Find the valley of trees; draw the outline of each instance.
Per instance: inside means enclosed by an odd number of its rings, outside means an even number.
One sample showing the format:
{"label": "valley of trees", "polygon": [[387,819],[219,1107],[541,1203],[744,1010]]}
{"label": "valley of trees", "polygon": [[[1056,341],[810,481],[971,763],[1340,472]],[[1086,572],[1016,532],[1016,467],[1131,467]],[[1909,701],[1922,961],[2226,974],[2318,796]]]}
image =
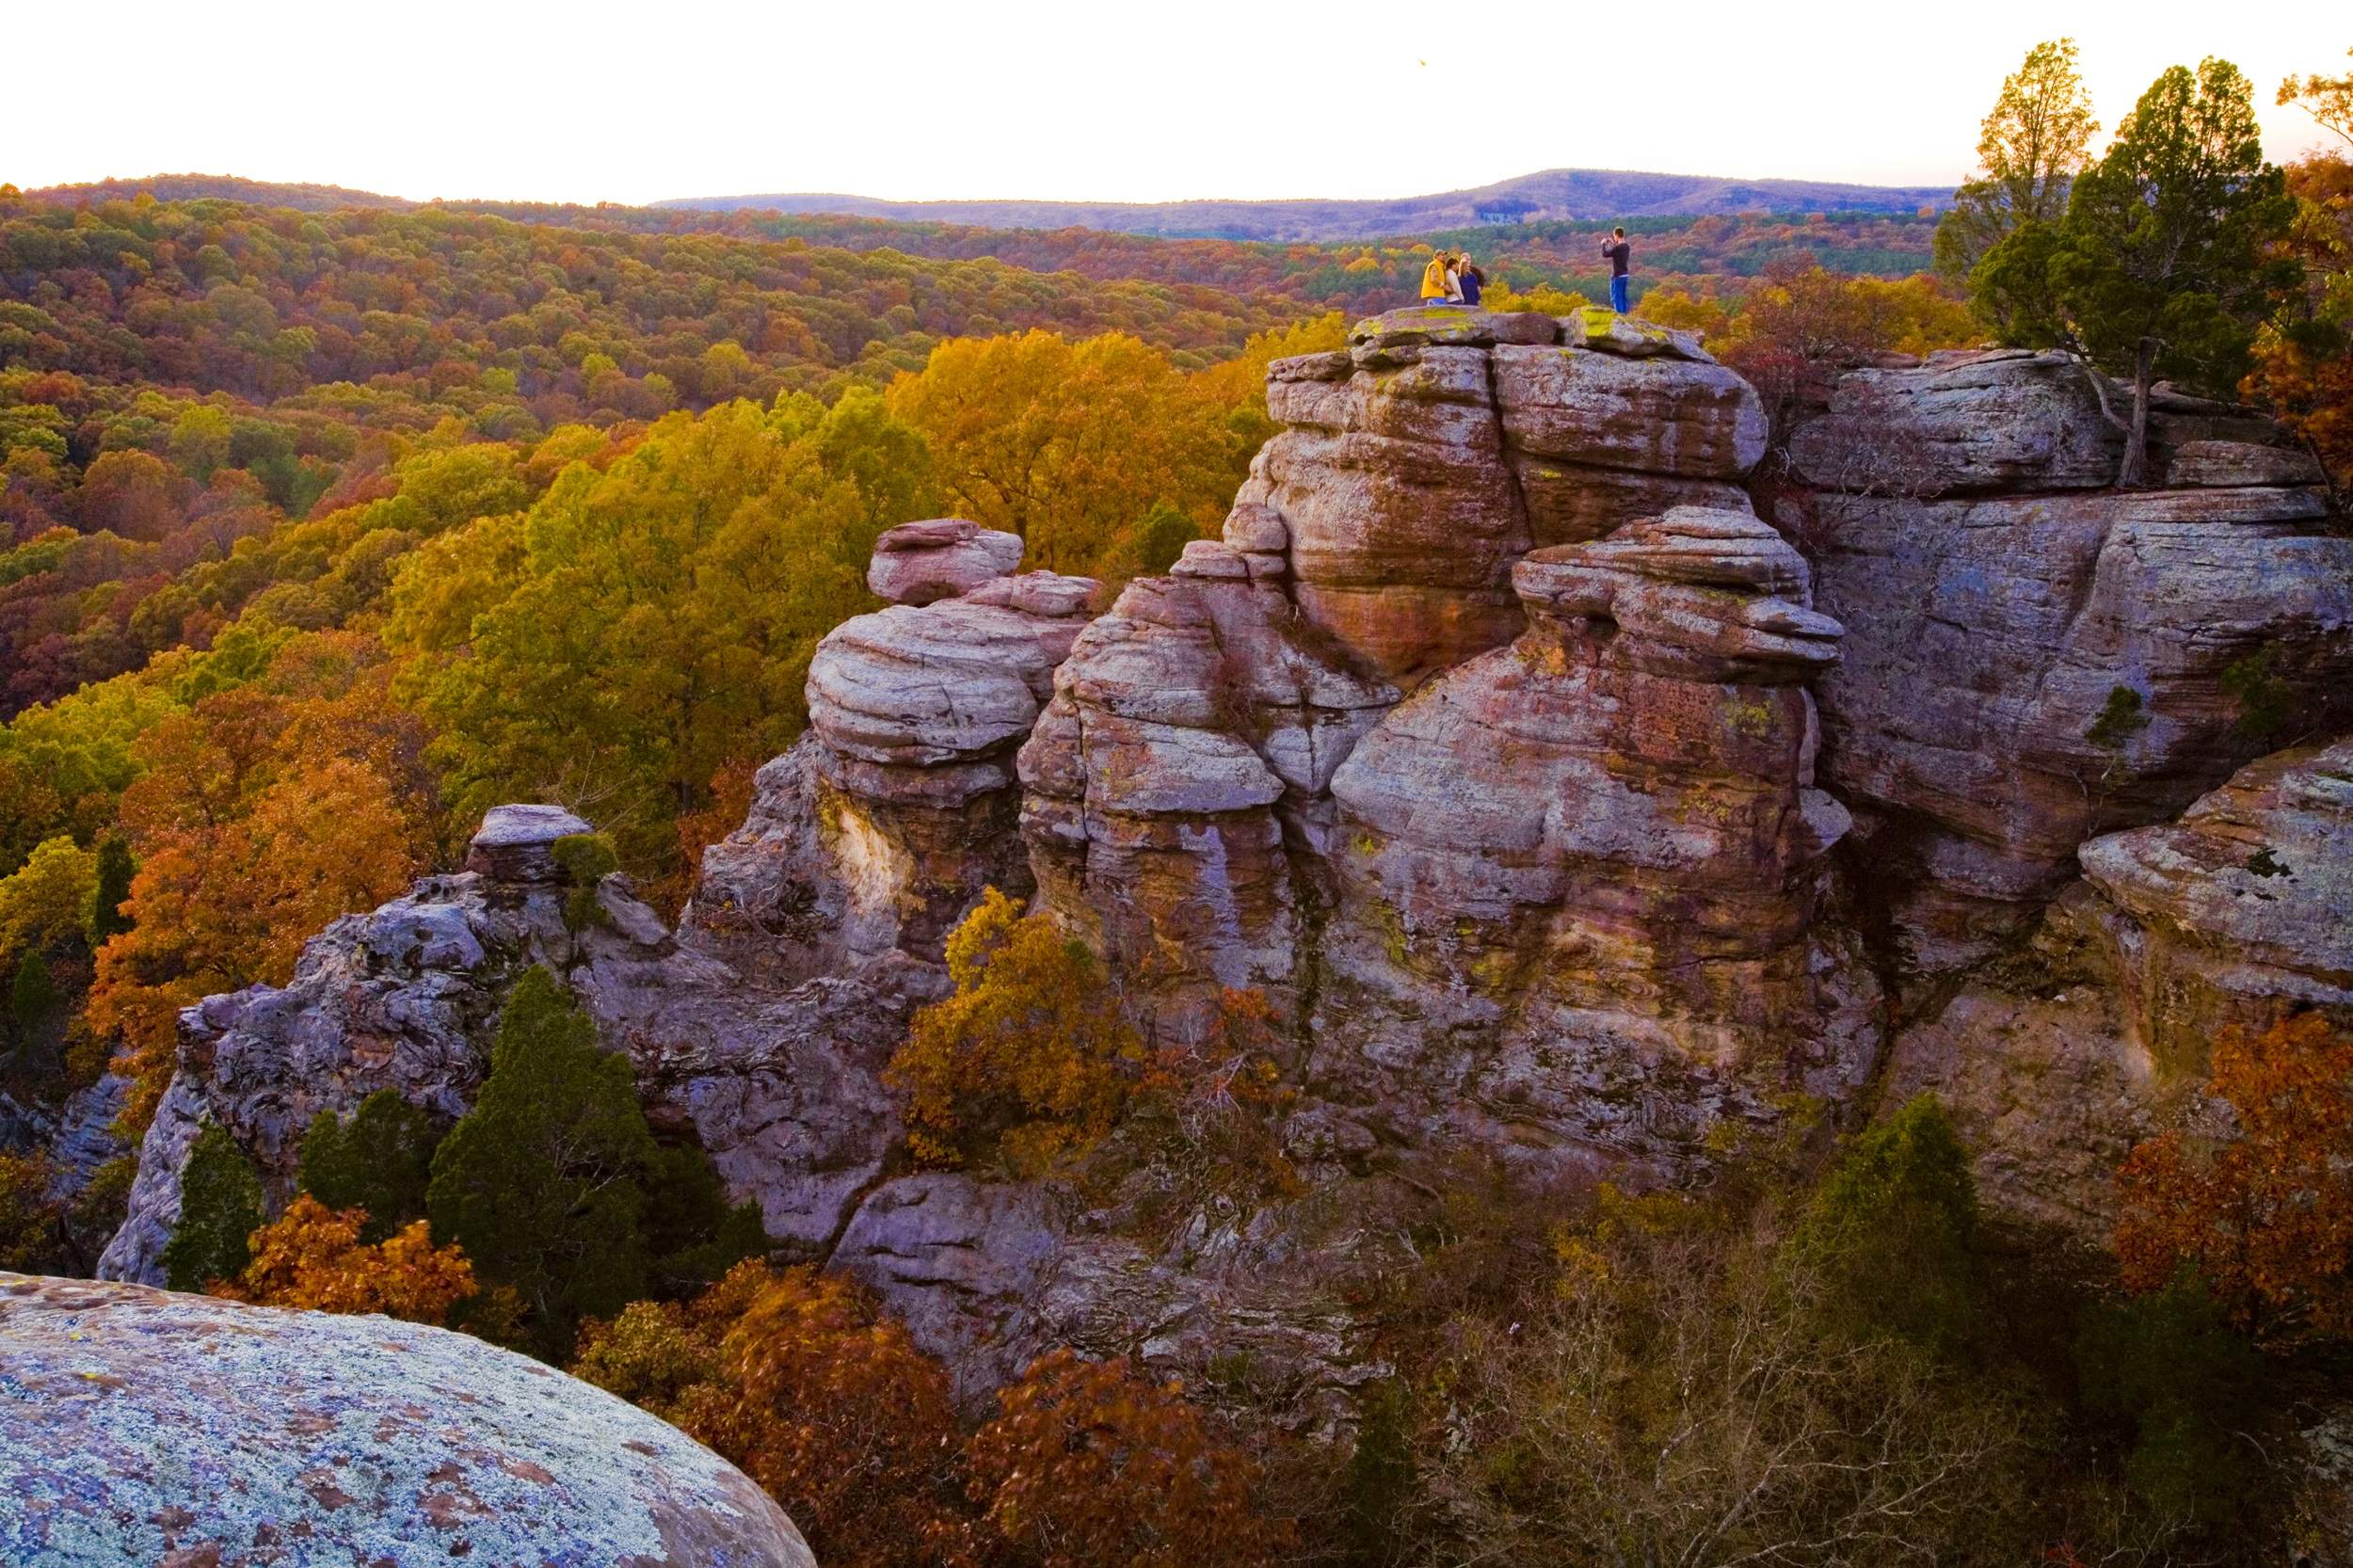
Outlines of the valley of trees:
{"label": "valley of trees", "polygon": [[[1270,426],[1261,384],[1270,359],[1339,345],[1352,316],[1405,301],[1431,244],[1471,247],[1505,308],[1563,310],[1601,292],[1590,224],[1530,224],[1373,244],[1277,245],[634,209],[301,206],[99,190],[74,202],[0,190],[0,1090],[40,1105],[119,1070],[123,1134],[136,1140],[170,1074],[178,1010],[208,994],[286,978],[311,935],[446,864],[488,805],[552,798],[599,824],[598,856],[674,913],[704,846],[741,822],[752,770],[799,734],[808,659],[828,629],[874,606],[863,571],[883,528],[950,511],[1024,535],[1031,565],[1125,581],[1213,530]],[[848,1282],[768,1262],[755,1215],[728,1208],[701,1151],[659,1144],[585,1014],[537,970],[508,1000],[480,1103],[448,1127],[386,1095],[309,1130],[297,1199],[272,1218],[252,1167],[216,1130],[193,1152],[170,1279],[245,1299],[445,1322],[569,1367],[711,1443],[779,1496],[830,1564],[1232,1563],[2254,1560],[2271,1506],[2258,1452],[2292,1389],[2353,1333],[2353,1046],[2317,1016],[2216,1042],[2211,1095],[2237,1111],[2235,1143],[2157,1139],[2129,1160],[2113,1268],[2065,1268],[1981,1216],[1953,1130],[1928,1100],[1855,1135],[1749,1150],[1705,1197],[1583,1190],[1504,1204],[1485,1170],[1421,1172],[1420,1266],[1346,1280],[1397,1368],[1337,1445],[1270,1432],[1245,1395],[1049,1353],[972,1419],[948,1398],[948,1372]],[[1944,218],[1836,215],[1635,220],[1645,315],[1699,331],[1785,416],[1839,365],[1991,341],[2058,349],[2117,378],[2127,485],[2140,480],[2148,397],[2161,379],[2273,411],[2353,494],[2353,74],[2283,84],[2345,148],[2272,169],[2252,136],[2251,84],[2223,60],[2167,72],[2105,145],[2063,40],[2002,84],[1974,177]],[[1145,1052],[1118,1016],[1120,977],[994,898],[951,945],[953,993],[923,1013],[892,1064],[919,1162],[1084,1177],[1112,1158],[1160,1173],[1160,1211],[1292,1196],[1263,998],[1230,993],[1211,1048],[1179,1060]],[[40,1156],[0,1152],[0,1266],[86,1271],[120,1212],[127,1160],[57,1204]]]}

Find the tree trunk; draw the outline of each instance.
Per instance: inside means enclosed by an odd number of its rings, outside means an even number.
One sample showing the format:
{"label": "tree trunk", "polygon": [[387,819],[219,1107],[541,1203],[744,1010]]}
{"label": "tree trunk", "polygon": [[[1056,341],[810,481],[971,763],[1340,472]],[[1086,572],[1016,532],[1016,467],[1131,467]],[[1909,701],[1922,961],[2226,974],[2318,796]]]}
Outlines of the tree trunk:
{"label": "tree trunk", "polygon": [[2156,339],[2145,337],[2140,340],[2137,353],[2133,391],[2133,406],[2125,453],[2118,482],[2121,488],[2138,488],[2146,482],[2148,421],[2154,360],[2158,345]]}

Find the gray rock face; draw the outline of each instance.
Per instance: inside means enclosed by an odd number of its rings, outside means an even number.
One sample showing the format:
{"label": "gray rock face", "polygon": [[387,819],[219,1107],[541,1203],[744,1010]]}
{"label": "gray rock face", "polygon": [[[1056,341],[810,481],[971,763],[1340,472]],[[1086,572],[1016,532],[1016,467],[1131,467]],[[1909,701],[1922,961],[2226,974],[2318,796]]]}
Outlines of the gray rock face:
{"label": "gray rock face", "polygon": [[1012,573],[1018,566],[1026,547],[1018,535],[984,529],[968,520],[952,518],[907,523],[888,530],[877,538],[867,579],[871,591],[892,603],[919,606],[963,594],[993,579]]}
{"label": "gray rock face", "polygon": [[600,1390],[470,1336],[385,1319],[277,1310],[130,1287],[0,1273],[0,1355],[12,1397],[0,1401],[0,1560],[47,1568],[111,1568],[125,1563],[360,1562],[377,1564],[568,1562],[706,1568],[814,1568],[814,1560],[791,1520],[746,1477],[671,1427]]}
{"label": "gray rock face", "polygon": [[560,875],[552,856],[553,845],[562,839],[592,832],[591,825],[563,808],[550,805],[521,804],[493,808],[469,844],[467,869],[504,883],[553,883]]}
{"label": "gray rock face", "polygon": [[1963,966],[2019,931],[2073,872],[2074,846],[2098,833],[2166,819],[2261,751],[2234,686],[2261,660],[2260,678],[2325,729],[2353,717],[2353,539],[2323,533],[2324,501],[2313,488],[2246,483],[2262,422],[2178,399],[2159,407],[2157,456],[2201,487],[2136,492],[2105,490],[2119,448],[2081,373],[2051,355],[1939,356],[1918,369],[1856,372],[1840,381],[1829,415],[1802,427],[1794,442],[1798,474],[1822,488],[1784,504],[1780,520],[1810,553],[1819,606],[1849,628],[1843,659],[1821,681],[1825,780],[1860,812],[1873,862],[1902,870],[1896,919],[1916,967],[1938,971]]}

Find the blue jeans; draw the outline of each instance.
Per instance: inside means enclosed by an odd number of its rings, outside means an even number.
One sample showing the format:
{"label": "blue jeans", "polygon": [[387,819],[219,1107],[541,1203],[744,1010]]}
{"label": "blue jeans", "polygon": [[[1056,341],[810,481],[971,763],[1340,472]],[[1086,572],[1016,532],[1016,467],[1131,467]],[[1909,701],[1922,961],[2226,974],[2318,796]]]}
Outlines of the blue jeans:
{"label": "blue jeans", "polygon": [[1628,292],[1629,279],[1625,275],[1612,276],[1609,281],[1610,299],[1612,311],[1623,315],[1629,311]]}

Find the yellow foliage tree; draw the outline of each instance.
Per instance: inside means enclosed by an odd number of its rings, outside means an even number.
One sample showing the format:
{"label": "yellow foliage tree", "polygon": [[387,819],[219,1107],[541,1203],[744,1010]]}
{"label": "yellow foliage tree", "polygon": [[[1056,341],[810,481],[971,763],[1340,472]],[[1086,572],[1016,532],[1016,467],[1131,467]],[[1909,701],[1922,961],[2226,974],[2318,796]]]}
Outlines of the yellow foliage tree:
{"label": "yellow foliage tree", "polygon": [[954,988],[952,996],[920,1012],[886,1076],[908,1095],[909,1143],[919,1160],[949,1166],[996,1152],[1017,1173],[1037,1174],[1088,1150],[1109,1131],[1128,1098],[1145,1054],[1106,973],[1083,945],[1062,935],[1045,914],[1024,917],[1013,901],[992,887],[948,940],[946,954]]}

